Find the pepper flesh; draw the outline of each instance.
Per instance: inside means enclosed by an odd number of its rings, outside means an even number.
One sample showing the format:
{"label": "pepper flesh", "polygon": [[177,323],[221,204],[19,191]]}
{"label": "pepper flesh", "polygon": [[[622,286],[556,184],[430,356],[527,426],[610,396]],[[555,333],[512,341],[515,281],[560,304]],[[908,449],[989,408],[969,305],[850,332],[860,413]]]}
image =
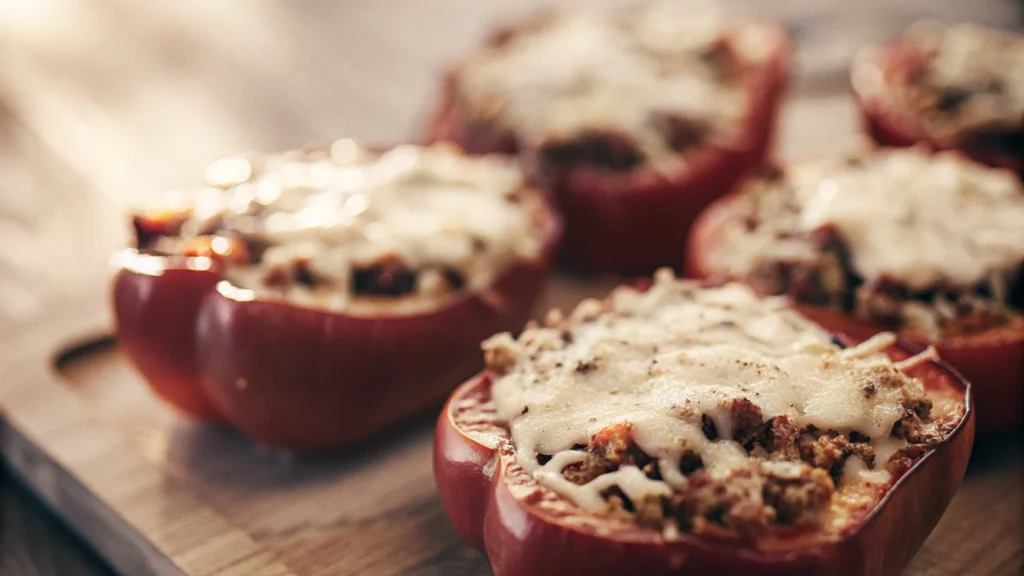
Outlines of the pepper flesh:
{"label": "pepper flesh", "polygon": [[560,221],[547,209],[538,233],[543,235],[545,248],[535,260],[518,262],[505,269],[485,291],[461,290],[428,311],[410,314],[353,315],[262,298],[249,291],[239,290],[221,278],[220,263],[204,257],[154,256],[127,249],[120,257],[121,264],[113,283],[113,302],[119,339],[127,355],[156,394],[186,414],[203,419],[225,420],[263,444],[301,451],[330,449],[368,436],[441,401],[458,381],[480,368],[479,342],[493,333],[522,326],[546,279],[561,233]]}

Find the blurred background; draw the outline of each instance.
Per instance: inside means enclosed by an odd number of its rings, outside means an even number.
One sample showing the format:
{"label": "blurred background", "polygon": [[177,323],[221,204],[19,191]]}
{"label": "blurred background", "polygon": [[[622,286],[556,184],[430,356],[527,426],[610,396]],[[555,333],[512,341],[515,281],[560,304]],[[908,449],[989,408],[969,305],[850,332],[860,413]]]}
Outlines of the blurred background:
{"label": "blurred background", "polygon": [[[344,136],[382,143],[416,139],[432,105],[441,72],[480,41],[492,24],[521,17],[546,6],[598,3],[533,0],[301,0],[0,0],[0,356],[42,315],[81,293],[102,293],[108,255],[124,240],[124,207],[144,203],[164,191],[198,182],[205,165],[221,156],[248,150],[277,150]],[[790,114],[783,127],[783,155],[852,145],[845,136],[853,125],[852,113],[835,99],[847,89],[846,64],[857,47],[889,37],[920,17],[1020,27],[1023,3],[1013,0],[722,0],[785,23],[798,42],[798,68]],[[0,574],[104,574],[106,570],[19,488],[5,486],[0,497]],[[786,137],[814,124],[817,134]]]}
{"label": "blurred background", "polygon": [[[218,157],[246,150],[276,150],[344,136],[384,143],[417,138],[445,66],[478,44],[493,23],[522,17],[546,6],[581,4],[548,0],[354,0],[277,2],[272,0],[155,0],[0,0],[0,319],[0,337],[14,333],[50,303],[46,292],[58,284],[79,290],[70,277],[89,277],[104,260],[82,252],[83,244],[115,247],[123,230],[122,217],[109,207],[141,203],[166,190],[198,183],[204,166]],[[784,22],[798,41],[796,96],[803,97],[846,90],[846,62],[858,46],[892,36],[920,17],[1010,26],[1021,25],[1021,4],[1013,0],[916,0],[842,0],[722,0]]]}

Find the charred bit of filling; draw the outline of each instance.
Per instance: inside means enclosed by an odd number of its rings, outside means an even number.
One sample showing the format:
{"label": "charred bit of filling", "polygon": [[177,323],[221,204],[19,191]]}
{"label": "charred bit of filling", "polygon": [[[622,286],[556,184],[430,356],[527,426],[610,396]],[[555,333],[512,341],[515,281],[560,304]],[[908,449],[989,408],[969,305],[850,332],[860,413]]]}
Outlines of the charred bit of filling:
{"label": "charred bit of filling", "polygon": [[[643,153],[626,135],[609,130],[582,132],[570,139],[546,142],[540,152],[541,173],[549,175],[561,170],[579,166],[588,166],[614,172],[630,171],[643,165],[646,159]],[[668,149],[681,154],[701,146],[710,135],[710,127],[698,120],[670,114],[652,113],[649,123],[664,141]]]}

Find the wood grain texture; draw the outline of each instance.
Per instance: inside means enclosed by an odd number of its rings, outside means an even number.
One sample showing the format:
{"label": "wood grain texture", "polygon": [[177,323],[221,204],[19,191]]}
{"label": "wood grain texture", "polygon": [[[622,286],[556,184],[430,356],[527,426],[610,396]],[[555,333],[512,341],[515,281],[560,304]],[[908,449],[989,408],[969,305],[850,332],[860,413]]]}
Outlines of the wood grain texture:
{"label": "wood grain texture", "polygon": [[[438,72],[479,40],[492,22],[524,15],[553,1],[397,0],[249,0],[150,2],[127,0],[11,0],[0,11],[0,317],[0,400],[9,412],[3,443],[10,464],[72,527],[98,547],[122,573],[285,574],[298,567],[311,574],[386,573],[368,567],[385,560],[390,571],[419,574],[486,574],[486,560],[456,541],[431,495],[425,453],[429,416],[375,444],[310,462],[260,452],[230,432],[208,430],[184,423],[155,404],[132,380],[114,349],[96,349],[65,366],[76,379],[71,387],[50,368],[58,347],[105,328],[106,259],[124,237],[123,207],[151,200],[158,192],[196,182],[205,164],[219,156],[249,149],[273,150],[346,135],[379,143],[414,138],[431,105]],[[979,456],[960,495],[908,572],[912,574],[1018,574],[1023,566],[1021,440],[1017,436]],[[968,17],[1004,24],[1019,21],[1019,5],[1001,0],[876,2],[727,0],[782,19],[797,35],[802,73],[796,86],[822,94],[844,85],[842,63],[858,44],[886,36],[926,11],[948,19]],[[0,573],[91,574],[58,530],[36,530],[31,512],[0,517]],[[852,111],[843,98],[805,98],[787,110],[780,153],[786,156],[832,153],[858,145]],[[414,488],[407,488],[370,465],[379,460],[408,472]],[[566,299],[605,288],[575,284],[558,292]],[[141,413],[104,411],[133,402],[149,407]],[[371,542],[390,542],[392,547],[362,546]]]}
{"label": "wood grain texture", "polygon": [[[264,449],[226,428],[200,425],[181,419],[149,394],[111,340],[104,339],[59,359],[50,389],[37,385],[13,397],[16,430],[30,429],[35,440],[13,447],[15,464],[72,524],[88,526],[86,536],[105,552],[112,548],[121,556],[110,560],[125,573],[190,574],[458,574],[481,575],[490,573],[485,558],[461,543],[446,519],[435,494],[429,465],[434,414],[427,414],[365,444],[330,455],[303,457]],[[1018,435],[987,443],[978,450],[964,485],[941,523],[905,573],[930,576],[1018,574],[1024,566],[1022,438]],[[559,280],[544,304],[560,304],[605,291],[607,286]],[[45,397],[49,416],[29,410],[24,403]],[[73,479],[49,464],[52,459],[74,471]],[[6,458],[12,459],[11,434],[4,438]],[[163,554],[179,567],[162,565],[154,553]],[[140,462],[164,478],[155,484]],[[110,430],[119,431],[124,442],[106,436]],[[42,454],[33,444],[47,445],[50,453]],[[106,546],[106,538],[117,538],[117,546]],[[115,510],[117,518],[106,516],[105,509]],[[152,522],[153,509],[158,510],[159,522]],[[79,483],[91,494],[77,493]]]}

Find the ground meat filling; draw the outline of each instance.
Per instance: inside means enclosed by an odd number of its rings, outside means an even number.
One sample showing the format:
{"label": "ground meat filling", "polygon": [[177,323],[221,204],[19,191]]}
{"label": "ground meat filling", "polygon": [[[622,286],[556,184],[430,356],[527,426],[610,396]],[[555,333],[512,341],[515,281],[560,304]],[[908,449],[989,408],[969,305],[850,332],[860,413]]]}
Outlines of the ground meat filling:
{"label": "ground meat filling", "polygon": [[953,139],[966,149],[979,152],[992,151],[1024,158],[1024,77],[1017,73],[1024,64],[1024,36],[1018,33],[969,25],[944,26],[926,21],[911,27],[902,39],[902,56],[892,73],[889,97],[896,107],[907,111],[922,122],[926,130],[938,138]]}
{"label": "ground meat filling", "polygon": [[[939,287],[923,291],[913,291],[893,279],[882,278],[867,283],[851,266],[848,248],[831,227],[821,227],[808,237],[806,242],[817,252],[813,259],[767,260],[761,263],[751,276],[751,284],[760,292],[766,294],[785,294],[802,303],[817,306],[829,306],[890,329],[901,330],[905,328],[913,330],[919,317],[926,314],[928,326],[938,324],[940,331],[928,330],[927,337],[955,337],[981,332],[1019,321],[1024,304],[1024,265],[1004,289],[1009,291],[1005,301],[996,300],[990,281],[982,282],[967,290]],[[751,232],[757,233],[761,220],[752,217],[748,226]],[[777,237],[793,240],[797,235],[785,233]]]}
{"label": "ground meat filling", "polygon": [[612,171],[626,171],[634,169],[644,161],[640,151],[624,136],[611,132],[589,131],[569,140],[548,142],[541,148],[540,161],[542,172],[549,174],[559,168],[567,168],[584,165],[597,167]]}
{"label": "ground meat filling", "polygon": [[[545,143],[540,150],[540,172],[549,176],[576,166],[590,166],[614,172],[630,171],[644,164],[646,159],[642,151],[625,135],[610,131],[588,131],[566,141],[553,140]],[[651,116],[650,127],[663,139],[667,149],[683,154],[702,145],[711,133],[711,128],[699,120],[663,113],[656,113]]]}
{"label": "ground meat filling", "polygon": [[[645,498],[641,503],[632,502],[619,488],[613,487],[604,492],[612,513],[633,516],[640,525],[661,529],[667,522],[673,522],[680,529],[698,534],[733,531],[752,536],[774,527],[802,527],[816,525],[826,510],[839,482],[845,462],[851,456],[857,456],[871,469],[875,467],[875,456],[869,438],[856,432],[845,434],[833,430],[821,431],[812,426],[798,428],[785,415],[763,420],[760,409],[747,399],[737,399],[731,406],[737,427],[733,438],[754,458],[750,464],[723,477],[713,477],[706,470],[700,456],[693,452],[685,452],[678,471],[687,479],[685,489],[669,498]],[[600,431],[587,446],[576,446],[587,458],[565,468],[561,474],[571,483],[582,485],[624,466],[636,466],[651,480],[663,479],[655,459],[641,450],[632,439],[630,425],[620,425]],[[935,432],[925,432],[931,402],[925,397],[916,399],[905,415],[893,428],[892,437],[909,441],[908,452],[913,452],[936,441]],[[717,434],[710,432],[709,439],[717,439]],[[541,463],[547,462],[551,456],[543,456]]]}
{"label": "ground meat filling", "polygon": [[[666,364],[678,357],[699,374],[724,375],[718,368],[705,373],[704,346],[719,346],[729,331],[743,329],[718,317],[743,309],[722,296],[710,297],[709,309],[692,316],[652,305],[645,298],[662,303],[673,288],[663,276],[644,294],[624,290],[617,294],[630,305],[586,300],[570,315],[550,313],[543,324],[532,326],[517,340],[504,333],[484,344],[486,366],[495,383],[491,393],[505,395],[487,405],[501,436],[512,442],[504,450],[515,454],[529,477],[592,513],[618,518],[671,535],[685,532],[697,535],[754,538],[773,531],[798,531],[822,526],[834,503],[833,496],[851,482],[868,482],[879,490],[948,433],[956,418],[935,413],[928,393],[890,362],[870,363],[849,383],[866,402],[886,397],[884,411],[876,414],[886,426],[873,428],[876,437],[855,428],[822,429],[799,419],[819,408],[788,406],[796,412],[779,414],[780,405],[757,381],[777,382],[786,377],[772,360],[725,359],[722,370],[736,369],[736,386],[747,394],[732,398],[729,386],[703,393],[704,379],[689,380]],[[622,326],[625,335],[638,328],[648,317],[663,318],[674,342],[666,341],[667,350],[651,343],[658,338],[640,333],[633,338],[581,331],[580,325]],[[812,350],[832,349],[824,363],[876,354],[863,345],[850,349],[831,343],[827,335],[814,332]],[[600,404],[573,407],[555,379],[564,379],[566,391],[586,389],[635,416],[622,418]],[[582,423],[571,424],[569,411],[590,422],[612,422],[576,444],[562,444],[562,438],[573,438]],[[666,390],[676,390],[688,396],[667,408],[666,419],[636,407],[665,402]],[[705,323],[699,338],[678,330],[686,317]],[[633,369],[641,380],[632,396],[621,398]],[[530,492],[529,501],[553,505],[566,500]],[[568,449],[526,453],[527,447],[550,442]],[[503,379],[522,378],[522,387],[495,392]],[[730,284],[722,289],[753,297],[749,289]],[[857,480],[862,471],[880,474],[884,480]],[[662,378],[673,380],[668,389],[649,389]],[[506,412],[520,402],[531,402],[510,416]],[[535,426],[524,422],[533,417],[541,418]],[[852,472],[846,469],[852,460],[858,461]],[[594,489],[600,501],[589,500]],[[764,405],[776,415],[768,417]],[[749,320],[756,325],[766,318]]]}
{"label": "ground meat filling", "polygon": [[[995,272],[971,285],[935,284],[923,289],[910,287],[898,279],[884,275],[868,279],[857,272],[850,246],[834,225],[826,224],[808,231],[801,223],[803,209],[793,185],[777,170],[753,179],[744,196],[739,199],[731,228],[736,234],[768,247],[745,269],[742,265],[729,273],[743,277],[762,294],[784,294],[803,304],[830,307],[882,326],[930,340],[969,335],[1007,326],[1024,326],[1024,250],[1017,265],[1004,272]],[[856,169],[863,161],[862,156],[846,159],[848,169]],[[731,247],[716,247],[727,258]]]}
{"label": "ground meat filling", "polygon": [[515,28],[507,29],[455,73],[450,85],[467,140],[492,149],[516,148],[535,152],[541,174],[550,179],[573,167],[585,166],[611,172],[625,172],[651,165],[661,166],[707,143],[734,133],[742,120],[745,103],[742,82],[744,74],[773,48],[763,30],[706,2],[692,0],[688,2],[654,2],[637,7],[612,10],[585,9],[548,15]]}
{"label": "ground meat filling", "polygon": [[401,296],[413,292],[416,286],[416,273],[402,266],[400,262],[384,262],[376,266],[354,269],[352,277],[352,291],[357,294],[389,296]]}
{"label": "ground meat filling", "polygon": [[[659,498],[647,497],[635,503],[618,487],[613,486],[601,492],[608,504],[610,514],[631,518],[641,525],[660,530],[671,524],[676,529],[700,535],[722,535],[737,534],[753,537],[775,528],[807,528],[819,524],[835,493],[846,461],[852,456],[859,457],[871,470],[876,467],[875,454],[867,436],[855,432],[821,431],[812,426],[798,428],[785,415],[762,421],[759,408],[747,399],[734,401],[732,408],[739,422],[734,438],[752,458],[750,463],[722,477],[712,476],[705,468],[700,456],[693,452],[684,452],[678,471],[687,479],[683,489],[669,497]],[[662,480],[656,460],[638,447],[632,437],[630,426],[625,424],[602,430],[585,446],[576,447],[586,458],[563,469],[562,475],[573,484],[583,485],[624,466],[636,466],[651,480]],[[895,473],[906,467],[929,446],[941,438],[939,431],[927,421],[932,401],[924,397],[913,400],[904,417],[893,426],[892,437],[906,440],[909,445],[896,453],[884,467]],[[539,461],[542,465],[550,460],[549,455],[540,455]]]}
{"label": "ground meat filling", "polygon": [[137,250],[148,255],[206,257],[220,264],[227,280],[240,287],[330,308],[346,308],[354,301],[427,305],[469,287],[486,288],[507,265],[540,255],[547,212],[538,192],[526,186],[516,163],[501,157],[471,157],[443,143],[428,147],[404,146],[378,154],[341,140],[329,153],[315,151],[247,160],[233,159],[235,174],[210,180],[210,185],[169,204],[177,207],[135,215],[132,220]]}
{"label": "ground meat filling", "polygon": [[[420,271],[410,267],[395,256],[386,256],[377,262],[353,268],[348,284],[350,293],[357,296],[397,298],[416,294],[424,277],[432,282],[432,294],[451,294],[461,289],[466,283],[464,274],[453,267],[433,267]],[[267,243],[257,238],[246,238],[231,232],[212,229],[204,236],[193,239],[184,245],[183,255],[206,257],[225,263],[258,265]],[[285,264],[270,268],[260,278],[266,287],[277,288],[299,285],[311,288],[330,286],[335,280],[318,275],[311,269],[308,258],[297,257]],[[134,215],[135,247],[142,253],[162,255],[170,255],[158,248],[159,240],[178,236],[184,218],[174,217],[165,222]],[[212,247],[219,244],[226,247],[219,251]]]}

